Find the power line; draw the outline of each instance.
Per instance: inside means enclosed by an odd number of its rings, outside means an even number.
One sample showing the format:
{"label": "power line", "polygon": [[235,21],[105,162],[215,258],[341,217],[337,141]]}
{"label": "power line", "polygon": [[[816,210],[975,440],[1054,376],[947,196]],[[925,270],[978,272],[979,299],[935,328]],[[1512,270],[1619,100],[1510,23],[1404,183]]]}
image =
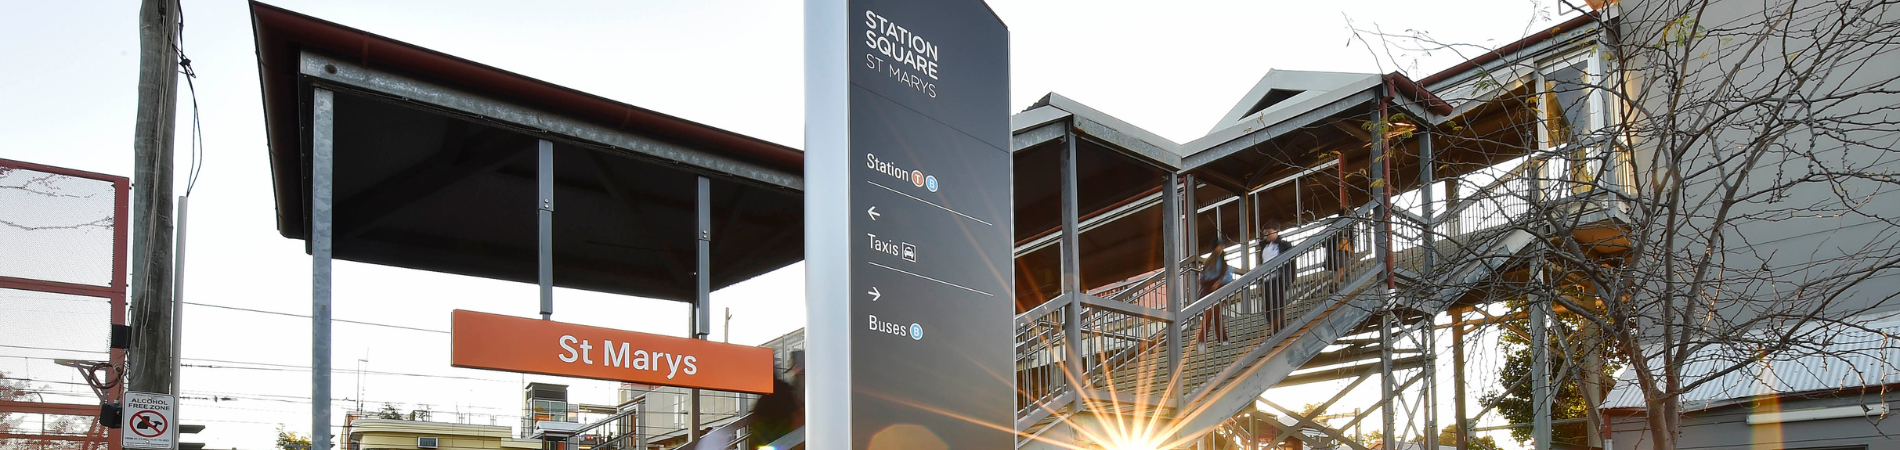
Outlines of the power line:
{"label": "power line", "polygon": [[[202,368],[296,372],[305,372],[312,369],[308,366],[197,358],[183,358],[188,361],[200,361],[265,366],[267,367],[249,367],[197,364],[183,364],[184,367]],[[454,379],[515,384],[519,381],[448,375],[366,370],[340,369],[333,369],[333,372],[346,374],[359,373],[373,375],[383,375],[415,377],[437,379]],[[49,350],[79,352],[85,352],[79,350],[7,345],[0,343],[0,347],[14,347],[41,350]],[[15,357],[29,359],[53,360],[57,358],[16,355],[0,355],[0,357]]]}
{"label": "power line", "polygon": [[[27,346],[4,344],[0,344],[0,347],[17,348],[24,349],[50,351],[59,351],[83,353],[107,353],[107,350],[83,350],[43,347]],[[43,359],[48,359],[50,358],[32,357],[13,355],[0,355],[1,356],[15,356],[24,358]]]}
{"label": "power line", "polygon": [[[334,369],[333,372],[340,373],[359,373],[375,375],[382,375],[403,376],[436,379],[453,379],[494,382],[514,384],[518,381],[444,375],[373,371],[365,370],[361,371],[342,369]],[[297,366],[275,367],[248,367],[195,364],[183,364],[184,367],[219,369],[253,370],[266,371],[299,372],[307,372],[310,368]]]}
{"label": "power line", "polygon": [[[183,302],[187,305],[199,306],[230,310],[302,318],[312,318],[308,315],[237,307],[190,302]],[[449,331],[422,328],[343,319],[330,319],[334,322],[354,324],[434,333],[449,334]]]}

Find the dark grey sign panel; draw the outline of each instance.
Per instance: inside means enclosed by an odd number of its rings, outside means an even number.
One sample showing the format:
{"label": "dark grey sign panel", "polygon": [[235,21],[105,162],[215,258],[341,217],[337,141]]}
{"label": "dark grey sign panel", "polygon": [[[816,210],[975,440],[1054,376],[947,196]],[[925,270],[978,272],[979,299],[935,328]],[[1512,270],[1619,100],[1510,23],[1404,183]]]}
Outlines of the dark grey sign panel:
{"label": "dark grey sign panel", "polygon": [[[833,257],[817,247],[808,253],[809,284],[845,282],[849,295],[843,308],[812,307],[813,314],[846,314],[849,372],[848,408],[827,398],[812,398],[813,444],[834,445],[818,437],[827,420],[848,420],[851,449],[1012,449],[1014,392],[1011,256],[1011,157],[1008,151],[1008,76],[1007,29],[982,1],[847,0],[844,28],[812,32],[846,32],[844,60],[849,84],[843,91],[848,142],[842,170],[812,168],[813,164],[838,164],[833,148],[809,148],[807,177],[841,173],[846,180],[841,189],[807,192],[808,211],[839,212],[810,206],[814,202],[849,202],[848,218],[815,217],[807,227],[814,233],[846,233],[843,267],[819,259]],[[826,377],[823,364],[813,364],[810,377]],[[824,417],[840,408],[850,417]],[[838,392],[819,386],[812,396]],[[813,318],[813,326],[838,320]],[[807,102],[840,101],[809,96]],[[819,354],[820,338],[809,342]],[[820,21],[808,16],[808,28]],[[810,292],[837,292],[819,287]]]}

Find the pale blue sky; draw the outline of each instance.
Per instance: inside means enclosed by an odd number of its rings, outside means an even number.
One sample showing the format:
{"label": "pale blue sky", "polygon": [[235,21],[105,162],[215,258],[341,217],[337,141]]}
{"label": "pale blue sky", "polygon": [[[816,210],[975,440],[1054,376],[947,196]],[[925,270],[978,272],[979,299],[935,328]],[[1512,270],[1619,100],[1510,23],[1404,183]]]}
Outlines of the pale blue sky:
{"label": "pale blue sky", "polygon": [[[1350,39],[1346,17],[1363,27],[1429,30],[1444,40],[1499,45],[1551,24],[1536,11],[1555,6],[1530,0],[1293,2],[1269,1],[996,0],[991,4],[1012,32],[1012,107],[1020,109],[1050,91],[1060,93],[1179,142],[1197,138],[1270,68],[1368,72],[1396,69]],[[572,2],[280,0],[271,4],[581,90],[794,147],[802,147],[801,3],[795,0],[579,1]],[[185,0],[185,51],[194,63],[205,142],[204,170],[192,200],[187,301],[302,314],[309,313],[308,262],[300,241],[284,240],[275,230],[252,32],[245,1]],[[137,1],[16,3],[0,24],[0,158],[130,176],[137,58]],[[336,324],[336,367],[351,370],[364,357],[373,371],[461,377],[444,379],[374,373],[365,377],[364,395],[373,406],[386,402],[502,416],[495,423],[513,425],[519,412],[519,375],[448,368],[446,334]],[[450,309],[461,308],[527,316],[536,312],[533,286],[339,262],[335,317],[446,330]],[[212,425],[199,439],[213,448],[269,448],[276,424],[308,432],[308,373],[303,371],[189,367],[183,374],[187,396],[233,395],[237,402],[186,401],[184,420]],[[187,364],[270,368],[211,360],[302,366],[309,364],[308,320],[188,306]],[[755,344],[803,326],[802,272],[795,266],[714,294],[715,311],[733,307],[732,342]],[[560,290],[556,296],[556,320],[674,335],[685,332],[686,309],[679,304]],[[31,360],[75,355],[0,347],[0,372],[31,368],[36,378],[72,381]],[[611,383],[573,380],[577,402],[610,403]],[[191,96],[180,86],[179,167],[185,166]],[[1460,59],[1442,52],[1421,61],[1414,77],[1433,72]],[[336,374],[337,397],[356,397],[355,375]],[[0,329],[0,344],[19,338]]]}

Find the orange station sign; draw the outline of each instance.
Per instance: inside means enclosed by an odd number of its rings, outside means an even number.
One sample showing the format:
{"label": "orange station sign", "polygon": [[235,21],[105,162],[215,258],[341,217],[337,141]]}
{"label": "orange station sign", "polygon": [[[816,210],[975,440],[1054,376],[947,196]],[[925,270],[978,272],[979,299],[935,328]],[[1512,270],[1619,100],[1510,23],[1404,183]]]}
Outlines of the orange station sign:
{"label": "orange station sign", "polygon": [[773,352],[770,348],[747,346],[461,310],[452,312],[452,366],[459,367],[587,378],[658,385],[766,394],[772,391],[774,373]]}

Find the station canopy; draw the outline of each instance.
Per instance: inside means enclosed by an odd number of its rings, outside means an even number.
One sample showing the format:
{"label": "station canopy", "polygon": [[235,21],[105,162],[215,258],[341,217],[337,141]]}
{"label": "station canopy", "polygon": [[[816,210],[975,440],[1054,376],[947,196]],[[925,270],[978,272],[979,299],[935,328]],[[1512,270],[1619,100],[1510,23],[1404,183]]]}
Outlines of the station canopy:
{"label": "station canopy", "polygon": [[694,299],[697,176],[712,179],[711,284],[715,290],[803,260],[802,151],[563,87],[254,1],[251,7],[263,95],[278,228],[283,237],[307,240],[310,234],[312,93],[319,88],[334,91],[334,257],[358,262],[529,283],[537,281],[538,144],[542,139],[553,142],[553,270],[555,286],[686,302]]}

